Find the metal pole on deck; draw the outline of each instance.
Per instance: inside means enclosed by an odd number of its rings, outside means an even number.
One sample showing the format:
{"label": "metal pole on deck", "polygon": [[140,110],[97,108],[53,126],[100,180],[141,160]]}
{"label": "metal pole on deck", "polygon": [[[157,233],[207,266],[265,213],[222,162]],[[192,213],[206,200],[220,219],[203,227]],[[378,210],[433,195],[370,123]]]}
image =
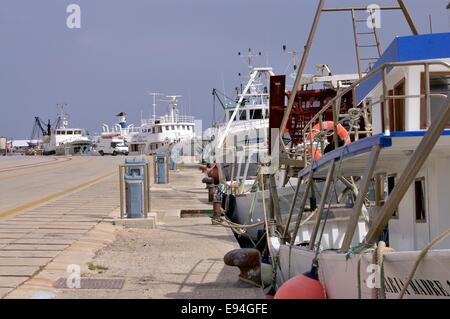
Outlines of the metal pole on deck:
{"label": "metal pole on deck", "polygon": [[390,135],[391,128],[390,125],[390,114],[389,116],[390,108],[390,99],[386,98],[388,96],[387,77],[387,69],[385,65],[383,68],[382,77],[382,81],[383,95],[381,99],[383,103],[382,106],[384,110],[383,111],[383,118],[384,126],[383,130],[385,135]]}
{"label": "metal pole on deck", "polygon": [[328,196],[331,184],[334,178],[334,173],[335,163],[334,159],[330,164],[327,175],[323,192],[322,191],[321,201],[318,208],[317,209],[316,221],[313,232],[312,231],[311,236],[309,244],[309,249],[312,250],[314,249],[315,242],[320,225],[321,219],[322,219],[322,215]]}
{"label": "metal pole on deck", "polygon": [[[311,169],[306,183],[306,187],[304,195],[301,202],[294,230],[291,236],[291,238],[290,245],[294,245],[295,241],[301,222],[301,221],[306,204],[310,189],[314,186],[312,186],[313,180],[313,170]],[[287,230],[289,229],[289,225],[287,222],[286,227]],[[289,231],[285,231],[285,233],[284,237],[287,237],[287,232]]]}
{"label": "metal pole on deck", "polygon": [[419,33],[417,28],[412,18],[406,5],[403,0],[398,0],[398,3],[406,19],[409,26],[410,26],[411,30],[414,35],[418,35]]}
{"label": "metal pole on deck", "polygon": [[350,247],[361,213],[361,210],[364,204],[365,197],[369,187],[376,165],[381,148],[380,145],[377,145],[372,148],[370,155],[367,169],[360,185],[359,192],[356,201],[352,210],[352,214],[346,230],[342,246],[340,250],[342,252],[347,252]]}
{"label": "metal pole on deck", "polygon": [[293,197],[291,201],[289,212],[285,227],[283,232],[282,239],[282,240],[287,241],[287,238],[289,226],[290,225],[293,213],[297,199],[300,187],[301,187],[302,178],[298,178],[298,180]]}
{"label": "metal pole on deck", "polygon": [[425,101],[426,122],[426,129],[430,128],[432,119],[431,118],[431,106],[430,85],[430,68],[429,64],[425,64],[425,91],[425,97],[424,101]]}
{"label": "metal pole on deck", "polygon": [[321,14],[326,0],[320,0],[317,8],[313,23],[305,48],[300,65],[299,66],[293,88],[291,93],[289,97],[287,109],[285,111],[282,122],[280,128],[280,136],[283,136],[294,102],[297,94],[298,88],[300,86],[302,77],[309,55],[312,44],[320,19]]}

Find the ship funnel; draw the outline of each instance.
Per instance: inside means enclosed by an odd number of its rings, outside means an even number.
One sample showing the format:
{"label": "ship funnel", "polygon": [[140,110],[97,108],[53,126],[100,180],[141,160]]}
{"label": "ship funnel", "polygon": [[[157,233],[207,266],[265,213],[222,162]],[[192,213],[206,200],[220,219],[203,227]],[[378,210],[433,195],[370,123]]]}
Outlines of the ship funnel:
{"label": "ship funnel", "polygon": [[125,129],[127,126],[126,113],[122,112],[118,114],[117,115],[118,119],[119,117],[119,124],[121,128],[121,129]]}

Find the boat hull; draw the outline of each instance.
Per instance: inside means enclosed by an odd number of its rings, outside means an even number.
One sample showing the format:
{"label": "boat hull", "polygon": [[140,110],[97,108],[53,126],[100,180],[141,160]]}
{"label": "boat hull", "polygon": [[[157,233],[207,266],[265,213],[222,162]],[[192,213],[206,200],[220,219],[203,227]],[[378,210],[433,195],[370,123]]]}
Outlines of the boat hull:
{"label": "boat hull", "polygon": [[[328,299],[358,299],[358,262],[360,258],[360,279],[361,299],[372,299],[374,291],[373,287],[376,280],[374,273],[376,267],[373,263],[373,253],[369,252],[349,257],[347,255],[329,251],[320,253],[318,257],[319,269],[319,279],[324,288]],[[429,251],[420,263],[411,283],[408,287],[404,296],[405,299],[422,299],[426,298],[433,299],[437,298],[450,299],[450,249]],[[395,299],[399,297],[401,290],[421,251],[408,251],[394,252],[396,251],[383,254],[384,282],[386,299]],[[295,276],[306,272],[310,270],[315,253],[305,248],[295,246],[291,248],[285,245],[281,245],[279,253],[280,260],[277,275],[277,281],[278,285]]]}

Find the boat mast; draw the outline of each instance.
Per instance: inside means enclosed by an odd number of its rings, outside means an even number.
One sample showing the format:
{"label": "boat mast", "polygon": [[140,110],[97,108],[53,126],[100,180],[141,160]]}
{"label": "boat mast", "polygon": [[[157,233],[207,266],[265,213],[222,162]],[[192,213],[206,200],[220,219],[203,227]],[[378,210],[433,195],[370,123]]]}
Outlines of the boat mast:
{"label": "boat mast", "polygon": [[68,117],[67,113],[65,113],[64,109],[67,105],[67,103],[57,103],[57,107],[59,110],[57,121],[57,123],[55,127],[57,129],[64,129],[68,128]]}
{"label": "boat mast", "polygon": [[[248,49],[248,54],[244,56],[243,57],[247,59],[248,63],[248,67],[250,71],[251,70],[254,68],[253,63],[254,58],[263,54],[260,52],[257,54],[253,54],[251,48]],[[239,57],[240,56],[242,55],[241,52],[238,52]]]}
{"label": "boat mast", "polygon": [[[251,88],[255,86],[255,82],[263,75],[267,75],[268,79],[269,77],[274,75],[272,68],[268,67],[258,68],[253,66],[253,58],[257,56],[261,56],[262,54],[260,51],[257,55],[252,53],[252,49],[250,47],[248,50],[248,54],[243,57],[248,58],[248,67],[250,72],[249,79],[245,87],[241,90],[240,95],[238,91],[238,97],[239,97],[234,110],[228,121],[227,125],[224,132],[220,137],[218,141],[217,147],[222,148],[229,131],[234,121],[238,114],[240,108],[247,94],[251,94]],[[238,56],[242,56],[241,52],[238,52]]]}
{"label": "boat mast", "polygon": [[169,102],[169,114],[172,122],[176,122],[177,115],[178,109],[178,98],[183,97],[180,95],[174,95],[172,96],[168,96],[166,97],[170,99]]}
{"label": "boat mast", "polygon": [[157,93],[151,92],[153,93],[149,93],[149,95],[153,96],[153,105],[152,103],[153,109],[153,119],[156,119],[156,96],[160,96],[164,94],[160,93]]}
{"label": "boat mast", "polygon": [[[311,48],[319,23],[322,13],[327,12],[350,12],[354,13],[356,11],[368,11],[368,7],[352,7],[330,8],[325,8],[325,0],[320,0],[317,8],[313,22],[298,70],[292,91],[289,97],[288,104],[280,126],[280,135],[281,137],[287,125],[293,106],[304,72]],[[397,0],[398,6],[387,6],[379,7],[379,10],[401,10],[413,34],[415,35],[419,34],[418,30],[412,18],[406,5],[403,0]]]}

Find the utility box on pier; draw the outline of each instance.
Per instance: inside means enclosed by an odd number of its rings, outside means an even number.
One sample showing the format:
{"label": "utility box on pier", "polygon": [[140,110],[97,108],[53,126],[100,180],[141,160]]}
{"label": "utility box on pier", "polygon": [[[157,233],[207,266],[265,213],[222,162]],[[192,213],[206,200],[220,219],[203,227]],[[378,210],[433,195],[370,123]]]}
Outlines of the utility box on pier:
{"label": "utility box on pier", "polygon": [[176,169],[176,160],[172,157],[169,158],[170,164],[170,171],[175,171]]}
{"label": "utility box on pier", "polygon": [[165,184],[169,183],[169,173],[170,167],[169,162],[169,158],[170,157],[165,154],[158,154],[154,157],[155,179],[155,184]]}
{"label": "utility box on pier", "polygon": [[145,198],[144,189],[144,177],[137,175],[125,175],[124,182],[125,180],[125,190],[126,212],[128,218],[144,218],[144,196]]}
{"label": "utility box on pier", "polygon": [[147,215],[150,210],[150,190],[149,163],[142,159],[133,159],[131,160],[125,160],[125,163],[119,167],[120,190],[120,198],[121,218],[147,218]]}

